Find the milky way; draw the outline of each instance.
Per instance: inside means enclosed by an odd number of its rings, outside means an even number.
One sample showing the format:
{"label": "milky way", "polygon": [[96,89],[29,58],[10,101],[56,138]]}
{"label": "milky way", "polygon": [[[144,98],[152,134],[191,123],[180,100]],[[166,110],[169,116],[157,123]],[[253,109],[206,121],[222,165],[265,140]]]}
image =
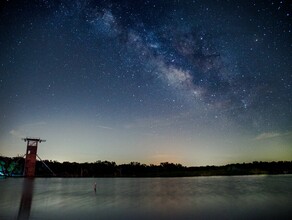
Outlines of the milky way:
{"label": "milky way", "polygon": [[[5,154],[16,154],[19,150],[8,151],[8,146],[20,145],[17,141],[21,136],[44,136],[57,141],[52,144],[61,145],[59,149],[75,149],[75,156],[68,156],[68,160],[94,160],[92,156],[120,161],[137,160],[152,162],[169,159],[184,163],[221,163],[238,160],[243,161],[255,152],[259,159],[267,160],[280,159],[285,155],[292,159],[291,138],[292,131],[291,52],[291,4],[285,1],[93,1],[44,1],[10,2],[1,3],[1,71],[0,82],[1,112],[0,146]],[[82,156],[73,143],[78,133],[89,153]],[[53,154],[46,150],[48,157]],[[57,136],[63,132],[64,137]]]}

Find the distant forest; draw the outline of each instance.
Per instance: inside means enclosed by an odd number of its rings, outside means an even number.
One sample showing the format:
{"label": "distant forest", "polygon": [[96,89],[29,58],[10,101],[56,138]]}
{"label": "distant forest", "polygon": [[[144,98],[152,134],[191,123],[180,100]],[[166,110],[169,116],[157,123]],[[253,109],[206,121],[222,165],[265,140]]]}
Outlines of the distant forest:
{"label": "distant forest", "polygon": [[[209,166],[187,167],[180,164],[176,164],[167,162],[164,162],[159,165],[148,165],[137,162],[132,162],[128,164],[124,164],[118,165],[114,162],[104,161],[98,161],[91,163],[62,162],[47,160],[42,161],[37,161],[36,166],[36,177],[48,177],[52,176],[61,177],[179,177],[202,176],[236,175],[274,174],[292,174],[292,161],[266,162],[259,162],[230,164],[222,166]],[[25,159],[21,157],[15,157],[13,158],[0,156],[0,171],[1,175],[12,176],[22,176],[24,167]]]}

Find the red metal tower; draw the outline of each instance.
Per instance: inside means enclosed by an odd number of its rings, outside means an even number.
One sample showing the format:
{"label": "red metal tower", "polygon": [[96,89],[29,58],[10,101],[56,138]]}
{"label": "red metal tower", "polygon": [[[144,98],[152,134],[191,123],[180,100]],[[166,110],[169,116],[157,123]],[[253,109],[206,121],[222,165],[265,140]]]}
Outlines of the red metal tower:
{"label": "red metal tower", "polygon": [[39,138],[24,138],[23,140],[28,143],[27,144],[26,157],[25,161],[24,174],[25,177],[34,177],[35,175],[35,170],[37,151],[38,143],[44,142],[47,140],[42,140]]}

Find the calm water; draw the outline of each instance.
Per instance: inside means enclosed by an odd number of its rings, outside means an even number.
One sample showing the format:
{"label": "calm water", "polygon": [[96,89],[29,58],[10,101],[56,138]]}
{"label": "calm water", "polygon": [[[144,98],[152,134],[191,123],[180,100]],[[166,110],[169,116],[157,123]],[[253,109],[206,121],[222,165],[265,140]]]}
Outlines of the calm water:
{"label": "calm water", "polygon": [[[217,177],[169,178],[44,178],[37,178],[33,180],[17,178],[0,179],[0,219],[117,219],[212,219],[256,219],[263,218],[292,219],[292,175],[281,175],[277,176],[251,176]],[[97,187],[96,194],[93,187],[96,181]]]}

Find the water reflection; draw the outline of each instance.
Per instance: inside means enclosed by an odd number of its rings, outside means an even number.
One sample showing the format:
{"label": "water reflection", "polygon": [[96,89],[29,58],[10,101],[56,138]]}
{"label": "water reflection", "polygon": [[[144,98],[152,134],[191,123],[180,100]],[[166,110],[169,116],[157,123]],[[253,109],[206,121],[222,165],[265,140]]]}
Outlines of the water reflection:
{"label": "water reflection", "polygon": [[35,178],[25,178],[23,182],[22,193],[22,194],[19,207],[18,218],[20,220],[24,220],[29,219],[30,215],[31,208],[33,195],[34,179]]}
{"label": "water reflection", "polygon": [[43,178],[27,179],[13,178],[0,181],[1,194],[0,199],[0,219],[108,219],[223,219],[292,219],[292,175],[276,176],[253,176],[219,177],[175,178],[58,178]]}

